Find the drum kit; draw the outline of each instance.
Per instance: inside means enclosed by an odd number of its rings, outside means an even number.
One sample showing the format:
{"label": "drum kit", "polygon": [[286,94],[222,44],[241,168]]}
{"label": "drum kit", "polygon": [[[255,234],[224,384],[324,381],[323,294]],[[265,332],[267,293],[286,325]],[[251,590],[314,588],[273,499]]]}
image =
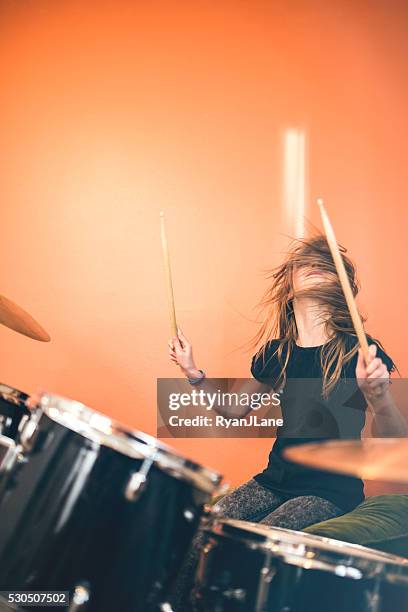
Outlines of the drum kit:
{"label": "drum kit", "polygon": [[[253,523],[219,518],[208,506],[212,496],[219,491],[222,475],[184,457],[149,435],[131,429],[76,401],[47,393],[30,402],[28,395],[7,385],[0,385],[0,611],[42,609],[22,601],[17,605],[8,601],[4,594],[12,589],[19,592],[68,592],[68,612],[172,612],[169,596],[179,569],[199,526],[203,529],[204,540],[191,597],[191,611],[203,612],[343,612],[350,610],[365,612],[393,612],[408,609],[408,560],[360,546],[294,531],[268,527]],[[313,449],[309,446],[292,448],[293,459],[336,470],[348,458],[345,472],[366,477],[373,450],[355,442],[353,451],[327,442]],[[46,342],[50,337],[29,315],[8,301],[0,300],[0,321],[13,329]],[[385,468],[386,458],[396,445],[386,440],[381,453],[376,446],[377,476],[395,474],[408,480],[404,467],[408,457],[407,441],[398,440],[399,447]]]}

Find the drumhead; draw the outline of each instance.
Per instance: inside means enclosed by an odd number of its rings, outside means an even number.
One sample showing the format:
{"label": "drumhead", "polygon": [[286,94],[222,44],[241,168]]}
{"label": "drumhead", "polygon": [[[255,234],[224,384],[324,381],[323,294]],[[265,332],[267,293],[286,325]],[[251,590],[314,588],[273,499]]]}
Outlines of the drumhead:
{"label": "drumhead", "polygon": [[188,459],[174,452],[172,448],[153,437],[143,432],[129,428],[104,414],[94,410],[79,402],[60,396],[46,393],[42,395],[39,407],[49,418],[58,423],[101,445],[109,447],[118,452],[136,459],[151,459],[156,466],[174,477],[187,480],[206,492],[212,493],[219,484],[222,478],[220,474]]}
{"label": "drumhead", "polygon": [[382,572],[387,579],[402,581],[408,585],[408,559],[386,553],[355,544],[298,531],[262,525],[239,520],[219,519],[206,530],[215,534],[240,540],[246,545],[252,548],[259,547],[265,550],[271,551],[289,563],[306,568],[326,570],[341,575],[357,578],[361,578],[369,574]]}

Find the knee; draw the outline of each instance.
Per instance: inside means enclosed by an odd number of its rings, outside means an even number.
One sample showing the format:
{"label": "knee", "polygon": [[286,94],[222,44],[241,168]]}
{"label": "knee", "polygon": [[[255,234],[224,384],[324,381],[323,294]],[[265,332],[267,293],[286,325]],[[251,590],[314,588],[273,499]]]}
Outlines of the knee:
{"label": "knee", "polygon": [[212,512],[214,515],[215,516],[223,516],[224,511],[224,507],[223,500],[224,499],[220,500],[212,507]]}
{"label": "knee", "polygon": [[223,496],[213,505],[211,510],[215,517],[224,517],[228,518],[229,513],[231,505],[234,505],[234,491],[228,493]]}

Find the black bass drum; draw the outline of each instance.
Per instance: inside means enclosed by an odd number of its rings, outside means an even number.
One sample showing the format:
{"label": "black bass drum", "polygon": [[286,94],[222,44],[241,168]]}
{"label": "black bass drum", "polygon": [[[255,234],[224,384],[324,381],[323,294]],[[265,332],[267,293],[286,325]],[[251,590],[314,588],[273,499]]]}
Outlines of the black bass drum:
{"label": "black bass drum", "polygon": [[[221,481],[220,475],[186,459],[146,434],[128,429],[104,415],[74,401],[46,394],[22,431],[20,459],[15,463],[0,501],[0,591],[69,591],[71,600],[69,611],[104,612],[143,612],[168,609],[166,594],[196,529],[206,503]],[[30,605],[27,610],[44,610]]]}
{"label": "black bass drum", "polygon": [[195,587],[193,593],[194,610],[202,612],[401,612],[408,610],[408,560],[363,547],[300,532],[265,526],[248,522],[224,519],[216,521],[205,529],[205,541],[197,570]]}

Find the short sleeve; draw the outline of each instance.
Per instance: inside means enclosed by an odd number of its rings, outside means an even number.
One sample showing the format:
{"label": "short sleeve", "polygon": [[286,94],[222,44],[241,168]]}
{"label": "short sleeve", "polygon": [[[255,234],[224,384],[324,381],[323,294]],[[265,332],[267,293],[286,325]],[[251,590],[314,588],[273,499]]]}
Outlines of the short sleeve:
{"label": "short sleeve", "polygon": [[[395,364],[392,359],[385,351],[381,346],[379,341],[367,335],[367,341],[369,346],[373,344],[377,345],[377,355],[383,362],[386,366],[389,373],[393,372],[396,368]],[[346,365],[345,372],[345,377],[354,377],[357,364],[358,360],[358,353],[355,353],[352,360]],[[356,340],[354,340],[354,344],[349,347],[355,346]]]}
{"label": "short sleeve", "polygon": [[396,369],[395,363],[394,363],[392,359],[381,347],[377,341],[373,340],[369,340],[369,344],[375,344],[377,347],[377,354],[376,356],[382,360],[382,361],[386,366],[389,373],[390,373]]}
{"label": "short sleeve", "polygon": [[261,383],[274,384],[280,373],[280,366],[277,354],[277,350],[279,345],[279,340],[272,340],[262,347],[263,351],[259,351],[252,357],[251,366],[251,375]]}

